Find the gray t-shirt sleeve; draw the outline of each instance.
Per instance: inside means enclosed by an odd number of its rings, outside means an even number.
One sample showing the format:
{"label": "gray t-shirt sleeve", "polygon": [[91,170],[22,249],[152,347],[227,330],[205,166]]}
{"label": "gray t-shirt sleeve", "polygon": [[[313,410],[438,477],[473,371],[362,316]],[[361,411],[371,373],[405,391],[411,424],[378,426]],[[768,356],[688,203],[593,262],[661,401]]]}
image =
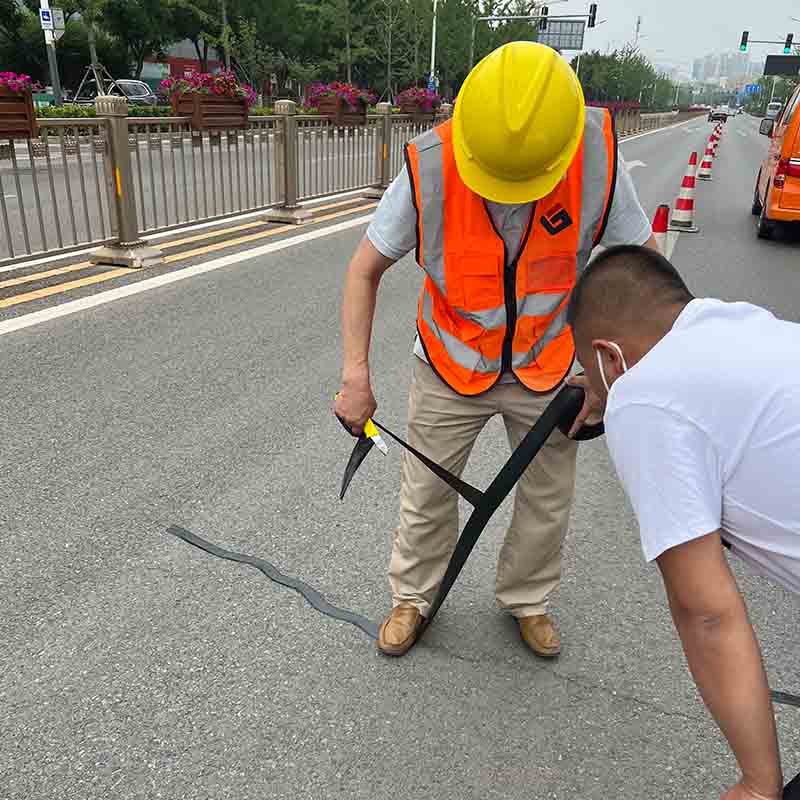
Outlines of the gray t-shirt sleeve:
{"label": "gray t-shirt sleeve", "polygon": [[607,226],[600,244],[607,248],[614,246],[630,244],[635,245],[644,245],[652,235],[652,226],[641,206],[631,177],[620,153],[618,164],[616,186]]}
{"label": "gray t-shirt sleeve", "polygon": [[384,193],[366,233],[367,237],[374,247],[385,257],[394,260],[401,259],[416,247],[416,231],[417,215],[413,203],[410,182],[405,166]]}

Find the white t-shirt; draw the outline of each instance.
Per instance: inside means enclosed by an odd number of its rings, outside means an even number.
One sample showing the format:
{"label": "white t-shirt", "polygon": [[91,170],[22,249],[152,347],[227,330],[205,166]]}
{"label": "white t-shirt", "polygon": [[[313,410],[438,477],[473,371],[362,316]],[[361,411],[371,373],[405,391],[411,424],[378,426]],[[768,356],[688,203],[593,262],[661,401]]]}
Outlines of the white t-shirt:
{"label": "white t-shirt", "polygon": [[[399,260],[416,248],[416,231],[417,213],[413,204],[410,181],[405,166],[384,193],[367,232],[368,239],[381,254],[390,259]],[[615,191],[607,225],[601,245],[607,247],[624,244],[645,244],[652,234],[651,225],[640,204],[632,181],[620,154]],[[504,240],[510,263],[517,256],[523,233],[530,217],[532,203],[520,204],[503,204],[486,201],[495,227]],[[420,359],[426,360],[422,346],[417,337],[414,352]],[[500,382],[515,382],[513,374],[505,374]]]}
{"label": "white t-shirt", "polygon": [[705,299],[689,303],[666,336],[643,358],[612,384],[605,416],[607,440],[613,461],[638,517],[644,556],[650,562],[669,549],[720,529],[734,551],[760,573],[770,576],[789,589],[800,594],[800,344],[800,325],[779,320],[768,311],[749,304]]}

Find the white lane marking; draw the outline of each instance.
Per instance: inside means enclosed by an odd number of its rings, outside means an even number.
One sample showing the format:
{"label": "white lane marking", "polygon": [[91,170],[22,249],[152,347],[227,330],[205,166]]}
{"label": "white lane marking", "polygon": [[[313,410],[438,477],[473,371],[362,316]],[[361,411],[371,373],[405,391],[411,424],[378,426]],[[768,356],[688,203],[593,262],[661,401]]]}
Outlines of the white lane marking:
{"label": "white lane marking", "polygon": [[629,137],[620,140],[620,145],[623,145],[627,143],[646,136],[671,131],[695,121],[694,119],[689,119],[664,128],[660,128],[645,132]]}
{"label": "white lane marking", "polygon": [[[142,237],[149,241],[182,234],[213,227],[219,227],[221,231],[230,224],[264,215],[277,206],[271,206],[258,210],[197,224],[179,227],[152,234],[144,232]],[[13,263],[7,266],[0,267],[0,273],[12,271],[68,258],[87,254],[97,250],[100,245],[93,246]],[[310,205],[324,201],[328,202],[353,196],[363,193],[368,187],[339,193],[312,200],[300,201],[298,205],[303,206]]]}
{"label": "white lane marking", "polygon": [[647,167],[646,163],[640,160],[626,161],[623,159],[625,167],[630,171],[638,167]]}
{"label": "white lane marking", "polygon": [[740,130],[738,130],[737,133],[744,138],[745,138],[749,135],[747,132]]}
{"label": "white lane marking", "polygon": [[14,194],[4,194],[4,199],[16,199],[16,195]]}
{"label": "white lane marking", "polygon": [[0,322],[0,336],[58,318],[82,311],[222,268],[340,232],[365,224],[371,220],[374,215],[370,214],[317,230],[312,231],[248,250],[231,254],[200,264],[157,276],[49,308]]}

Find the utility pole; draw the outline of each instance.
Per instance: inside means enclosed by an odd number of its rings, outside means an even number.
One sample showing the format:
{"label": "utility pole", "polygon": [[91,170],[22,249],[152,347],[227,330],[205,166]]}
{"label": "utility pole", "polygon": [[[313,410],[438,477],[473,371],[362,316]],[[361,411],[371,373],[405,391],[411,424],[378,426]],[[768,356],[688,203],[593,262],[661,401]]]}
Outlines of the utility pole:
{"label": "utility pole", "polygon": [[429,84],[428,88],[435,91],[436,87],[435,70],[436,47],[437,25],[437,0],[433,0],[433,13],[432,30],[431,51],[429,80]]}
{"label": "utility pole", "polygon": [[227,11],[226,0],[221,0],[222,26],[223,30],[222,35],[224,51],[224,60],[226,71],[230,71],[230,58],[228,36],[227,38],[228,26]]}
{"label": "utility pole", "polygon": [[[51,28],[44,28],[44,34],[51,82],[53,89],[55,103],[58,107],[63,104],[63,99],[55,47],[55,37],[51,21]],[[52,19],[50,9],[49,0],[40,0],[40,9],[48,12],[48,17]]]}

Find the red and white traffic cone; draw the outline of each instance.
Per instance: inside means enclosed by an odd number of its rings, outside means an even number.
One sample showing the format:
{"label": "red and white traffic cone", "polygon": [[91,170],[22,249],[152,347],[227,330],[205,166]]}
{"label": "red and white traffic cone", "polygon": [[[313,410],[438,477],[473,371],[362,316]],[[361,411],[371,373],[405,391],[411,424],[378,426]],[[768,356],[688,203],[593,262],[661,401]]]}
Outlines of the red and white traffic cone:
{"label": "red and white traffic cone", "polygon": [[672,216],[672,226],[690,232],[697,232],[698,229],[694,226],[694,204],[698,159],[698,152],[692,152],[686,173],[683,179],[679,195]]}
{"label": "red and white traffic cone", "polygon": [[652,225],[653,236],[662,254],[666,256],[667,242],[667,235],[669,224],[669,219],[670,207],[665,204],[661,204],[657,210]]}
{"label": "red and white traffic cone", "polygon": [[697,173],[697,178],[701,180],[705,180],[709,181],[713,180],[712,175],[714,153],[713,148],[713,144],[710,139],[704,154],[703,160]]}
{"label": "red and white traffic cone", "polygon": [[666,204],[661,204],[657,210],[652,225],[653,235],[661,253],[668,259],[671,259],[680,234],[678,230],[669,228],[669,221],[670,207]]}

